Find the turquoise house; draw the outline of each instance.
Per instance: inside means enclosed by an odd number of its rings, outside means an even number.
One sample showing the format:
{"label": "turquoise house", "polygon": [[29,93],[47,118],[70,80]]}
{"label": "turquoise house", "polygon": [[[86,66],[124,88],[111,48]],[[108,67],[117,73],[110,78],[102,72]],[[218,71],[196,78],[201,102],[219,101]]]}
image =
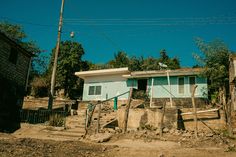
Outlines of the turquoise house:
{"label": "turquoise house", "polygon": [[207,79],[203,77],[199,76],[202,69],[200,68],[185,68],[173,70],[165,70],[143,71],[130,72],[127,68],[118,68],[116,69],[108,69],[88,71],[77,72],[74,74],[84,80],[83,97],[83,101],[90,101],[105,100],[116,96],[125,93],[125,94],[119,97],[119,100],[128,100],[128,93],[126,93],[132,87],[136,89],[141,90],[147,93],[150,99],[150,106],[154,107],[167,102],[171,105],[180,105],[184,106],[190,103],[191,105],[191,94],[193,90],[195,85],[197,85],[195,96],[197,103],[205,102],[208,96],[207,93]]}

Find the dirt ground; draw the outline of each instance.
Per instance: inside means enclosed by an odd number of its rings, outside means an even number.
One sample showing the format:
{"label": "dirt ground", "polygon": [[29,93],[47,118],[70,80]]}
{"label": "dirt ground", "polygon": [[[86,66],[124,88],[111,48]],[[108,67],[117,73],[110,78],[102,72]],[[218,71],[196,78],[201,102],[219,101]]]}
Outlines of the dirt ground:
{"label": "dirt ground", "polygon": [[97,143],[92,142],[87,139],[73,139],[53,138],[53,136],[45,136],[45,132],[42,131],[42,125],[25,125],[23,128],[15,133],[11,134],[0,133],[0,157],[19,157],[17,156],[26,157],[36,156],[43,157],[98,157],[138,157],[140,156],[151,157],[155,156],[160,157],[209,157],[213,156],[218,157],[235,157],[236,153],[235,148],[236,140],[232,138],[221,137],[217,135],[200,136],[199,139],[195,139],[187,133],[175,135],[167,133],[161,138],[154,133],[145,131],[137,132],[129,132],[125,134],[113,134],[113,135],[109,142]]}

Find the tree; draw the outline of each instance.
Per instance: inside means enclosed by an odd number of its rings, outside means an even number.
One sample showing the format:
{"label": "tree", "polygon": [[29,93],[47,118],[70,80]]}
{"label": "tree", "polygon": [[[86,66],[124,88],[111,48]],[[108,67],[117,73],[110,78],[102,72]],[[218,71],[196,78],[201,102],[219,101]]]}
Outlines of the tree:
{"label": "tree", "polygon": [[[74,74],[75,72],[83,70],[88,70],[89,66],[88,62],[84,61],[82,61],[82,56],[84,55],[84,51],[82,45],[77,42],[67,41],[63,41],[60,45],[60,51],[58,57],[58,63],[56,77],[56,86],[60,89],[64,89],[64,95],[69,97],[72,98],[73,96],[73,89],[79,89],[81,85],[81,83],[78,84],[78,79]],[[54,59],[55,49],[54,47],[50,63],[48,74],[51,76],[51,72]]]}
{"label": "tree", "polygon": [[200,38],[196,38],[195,41],[197,46],[203,54],[203,56],[198,55],[194,54],[195,59],[204,67],[204,70],[202,74],[206,77],[207,77],[210,82],[210,86],[209,86],[211,91],[217,91],[221,88],[228,86],[229,66],[229,60],[228,62],[230,51],[223,41],[219,40],[214,40],[211,42],[207,43]]}
{"label": "tree", "polygon": [[160,52],[160,57],[158,61],[159,62],[167,65],[168,67],[168,69],[176,69],[180,68],[180,63],[178,58],[177,57],[171,58],[167,55],[167,53],[165,49],[162,49]]}
{"label": "tree", "polygon": [[196,43],[198,48],[203,52],[203,56],[200,56],[195,54],[195,58],[201,63],[203,64],[204,68],[204,70],[202,74],[207,77],[210,83],[209,87],[210,93],[210,95],[218,95],[219,97],[218,103],[222,105],[225,112],[225,116],[227,127],[228,132],[231,137],[232,133],[232,127],[231,116],[232,118],[231,104],[229,100],[227,103],[228,97],[227,90],[229,86],[229,56],[231,52],[230,51],[223,41],[219,40],[214,40],[211,42],[207,43],[198,37],[195,41]]}
{"label": "tree", "polygon": [[142,71],[143,69],[144,60],[143,57],[138,58],[134,56],[132,57],[131,57],[128,65],[130,66],[128,66],[130,71]]}
{"label": "tree", "polygon": [[159,70],[160,68],[159,69],[158,59],[151,57],[146,58],[143,62],[143,66],[142,64],[143,70]]}
{"label": "tree", "polygon": [[165,49],[162,49],[160,52],[160,57],[159,61],[164,64],[167,64],[169,60],[169,56],[167,54]]}
{"label": "tree", "polygon": [[115,53],[114,58],[114,60],[112,60],[108,63],[111,67],[116,68],[127,67],[129,63],[129,58],[125,52],[121,51],[117,52],[119,53]]}

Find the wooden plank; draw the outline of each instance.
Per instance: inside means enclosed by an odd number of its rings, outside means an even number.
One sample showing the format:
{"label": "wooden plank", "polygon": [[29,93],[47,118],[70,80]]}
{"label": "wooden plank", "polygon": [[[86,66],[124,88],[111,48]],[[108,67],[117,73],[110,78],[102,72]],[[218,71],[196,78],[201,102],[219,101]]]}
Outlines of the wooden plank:
{"label": "wooden plank", "polygon": [[[203,110],[195,112],[198,114],[201,113],[204,113],[217,111],[221,108],[216,108],[218,109],[215,109]],[[190,115],[195,113],[193,112],[188,112],[184,113],[181,113],[181,115]]]}

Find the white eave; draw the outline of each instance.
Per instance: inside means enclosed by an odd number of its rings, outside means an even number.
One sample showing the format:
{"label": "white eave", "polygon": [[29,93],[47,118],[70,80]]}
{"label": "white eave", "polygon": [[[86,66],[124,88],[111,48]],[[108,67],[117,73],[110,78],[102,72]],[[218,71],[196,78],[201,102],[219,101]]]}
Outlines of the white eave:
{"label": "white eave", "polygon": [[[158,71],[142,71],[132,72],[129,74],[122,75],[122,77],[127,78],[141,78],[158,77],[163,77],[167,76],[167,70],[162,70]],[[199,73],[203,70],[200,68],[191,69],[193,68],[188,68],[186,69],[169,70],[168,69],[169,73],[169,76],[183,76],[192,75],[196,75],[201,74]]]}
{"label": "white eave", "polygon": [[126,68],[121,68],[107,69],[97,70],[87,71],[75,72],[75,75],[83,79],[85,79],[87,77],[96,76],[111,75],[122,74],[120,75],[125,74],[123,75],[128,74],[131,72],[128,69],[128,67],[124,67]]}

